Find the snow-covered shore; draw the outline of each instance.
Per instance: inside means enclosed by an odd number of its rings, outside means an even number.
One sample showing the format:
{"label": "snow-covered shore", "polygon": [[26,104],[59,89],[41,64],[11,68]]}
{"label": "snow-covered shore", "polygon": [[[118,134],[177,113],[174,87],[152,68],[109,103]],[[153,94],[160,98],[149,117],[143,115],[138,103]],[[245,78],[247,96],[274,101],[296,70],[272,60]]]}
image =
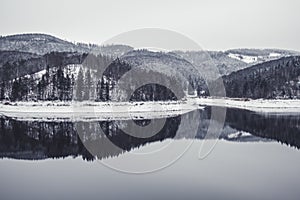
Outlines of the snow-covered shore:
{"label": "snow-covered shore", "polygon": [[43,102],[26,102],[0,103],[0,115],[19,119],[30,120],[30,119],[34,120],[38,119],[49,120],[57,119],[62,120],[70,120],[75,121],[80,120],[84,121],[99,120],[105,120],[116,119],[120,120],[131,119],[149,119],[171,117],[186,113],[196,109],[202,109],[195,102],[191,103],[186,101],[170,101],[162,102],[164,101],[150,102],[75,102],[55,102],[45,101]]}
{"label": "snow-covered shore", "polygon": [[171,117],[186,113],[196,109],[202,109],[206,106],[216,106],[243,109],[268,114],[293,114],[300,115],[300,100],[264,100],[260,99],[256,100],[232,99],[226,98],[192,98],[185,101],[173,101],[141,102],[52,102],[48,101],[40,102],[15,102],[11,103],[0,102],[0,115],[19,119],[20,120],[35,120],[39,119],[48,120],[58,119],[63,120],[71,120],[75,121],[80,120],[110,120],[117,119],[121,120],[130,119],[149,119]]}
{"label": "snow-covered shore", "polygon": [[286,113],[295,114],[299,114],[300,116],[300,100],[281,100],[273,99],[275,100],[258,99],[254,100],[246,99],[241,99],[221,98],[198,98],[195,100],[199,106],[218,106],[232,108],[243,109],[252,111],[256,112],[267,113],[271,114],[272,113],[278,113],[282,114]]}

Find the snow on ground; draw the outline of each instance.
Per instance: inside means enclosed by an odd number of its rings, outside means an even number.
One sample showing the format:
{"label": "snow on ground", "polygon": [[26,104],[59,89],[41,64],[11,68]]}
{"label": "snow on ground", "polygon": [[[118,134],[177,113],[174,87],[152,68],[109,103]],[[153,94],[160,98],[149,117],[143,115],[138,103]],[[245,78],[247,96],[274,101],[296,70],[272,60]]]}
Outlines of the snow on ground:
{"label": "snow on ground", "polygon": [[16,118],[20,120],[36,120],[40,119],[47,120],[59,119],[64,120],[90,120],[112,120],[141,119],[147,119],[162,118],[176,116],[198,109],[202,109],[206,106],[216,106],[234,108],[243,109],[265,114],[287,114],[300,115],[300,100],[265,100],[261,99],[255,100],[231,99],[227,98],[191,98],[191,99],[179,101],[175,101],[139,102],[57,102],[48,101],[40,102],[30,102],[0,103],[0,115]]}
{"label": "snow on ground", "polygon": [[31,75],[27,75],[23,76],[26,78],[30,78],[32,76],[34,80],[39,79],[41,79],[44,74],[46,74],[46,69],[42,70]]}
{"label": "snow on ground", "polygon": [[281,57],[282,55],[278,53],[270,53],[269,55],[261,56],[255,56],[239,54],[234,53],[230,53],[229,52],[228,57],[239,60],[248,64],[253,64],[265,61],[276,59]]}
{"label": "snow on ground", "polygon": [[222,98],[199,98],[195,101],[201,106],[218,106],[234,108],[243,109],[257,112],[262,113],[267,113],[271,114],[274,113],[299,114],[300,116],[300,100],[267,100],[263,99],[249,100],[240,99]]}
{"label": "snow on ground", "polygon": [[282,55],[278,53],[271,53],[270,52],[269,57],[280,57]]}
{"label": "snow on ground", "polygon": [[154,47],[140,47],[138,48],[134,48],[134,50],[145,50],[145,49],[149,51],[156,52],[166,52],[167,53],[171,51],[166,49]]}
{"label": "snow on ground", "polygon": [[230,139],[237,139],[243,137],[249,137],[250,135],[250,137],[253,136],[253,135],[248,132],[242,131],[237,131],[237,132],[229,134],[227,137]]}
{"label": "snow on ground", "polygon": [[231,58],[233,58],[244,62],[248,64],[257,62],[258,60],[258,56],[252,56],[237,54],[230,53],[227,55]]}
{"label": "snow on ground", "polygon": [[58,119],[63,120],[83,121],[88,120],[88,121],[97,120],[108,120],[112,119],[116,120],[137,119],[147,119],[162,118],[176,116],[189,112],[193,110],[203,108],[196,104],[184,101],[160,102],[161,101],[153,102],[54,102],[47,101],[43,102],[27,102],[5,103],[0,103],[0,115],[16,118],[20,120],[35,120],[39,119],[48,120]]}

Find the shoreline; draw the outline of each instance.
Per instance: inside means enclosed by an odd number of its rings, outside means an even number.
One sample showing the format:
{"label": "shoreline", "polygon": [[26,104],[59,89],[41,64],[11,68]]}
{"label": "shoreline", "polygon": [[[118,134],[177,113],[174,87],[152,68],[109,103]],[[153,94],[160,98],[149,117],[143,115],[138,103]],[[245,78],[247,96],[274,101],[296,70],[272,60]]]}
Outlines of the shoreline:
{"label": "shoreline", "polygon": [[12,105],[6,105],[0,102],[0,116],[15,118],[19,120],[44,120],[48,121],[57,120],[65,121],[63,120],[79,121],[108,120],[147,119],[151,119],[171,117],[181,115],[197,109],[201,109],[205,108],[194,103],[190,103],[186,101],[172,101],[140,102],[92,102],[88,101],[82,102],[56,102],[46,101],[44,102],[17,102],[9,103]]}
{"label": "shoreline", "polygon": [[260,113],[270,114],[283,113],[288,113],[299,114],[300,116],[300,100],[278,99],[245,99],[223,98],[197,98],[196,101],[200,106],[216,106],[230,108],[242,109]]}
{"label": "shoreline", "polygon": [[93,101],[76,102],[72,101],[68,102],[51,101],[31,102],[0,102],[0,116],[9,117],[21,120],[67,120],[76,121],[80,120],[84,121],[99,120],[104,120],[149,119],[170,117],[180,115],[199,109],[203,109],[208,106],[213,106],[229,108],[233,108],[247,110],[263,114],[300,115],[300,100],[267,100],[261,99],[253,100],[222,98],[216,98],[210,97],[208,98],[190,98],[186,100],[174,101],[162,101],[140,102],[91,102]]}

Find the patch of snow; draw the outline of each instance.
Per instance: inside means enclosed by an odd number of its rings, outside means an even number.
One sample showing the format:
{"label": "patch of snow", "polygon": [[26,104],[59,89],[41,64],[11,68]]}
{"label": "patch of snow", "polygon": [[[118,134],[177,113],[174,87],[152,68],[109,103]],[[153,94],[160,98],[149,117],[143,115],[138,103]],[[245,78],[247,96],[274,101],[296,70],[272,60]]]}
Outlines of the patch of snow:
{"label": "patch of snow", "polygon": [[201,106],[216,106],[234,108],[243,109],[261,113],[275,114],[277,113],[281,114],[285,113],[294,114],[300,115],[300,100],[278,100],[280,99],[268,100],[261,99],[251,100],[240,99],[234,98],[236,99],[230,98],[215,98],[211,97],[213,98],[199,98],[195,101]]}
{"label": "patch of snow", "polygon": [[46,70],[42,70],[40,71],[35,73],[31,75],[27,75],[23,76],[26,78],[30,78],[32,76],[34,80],[36,80],[42,78],[43,75],[46,74]]}
{"label": "patch of snow", "polygon": [[170,50],[162,49],[164,48],[150,47],[140,47],[138,48],[134,48],[134,50],[141,50],[145,49],[152,52],[170,52]]}
{"label": "patch of snow", "polygon": [[233,58],[239,60],[248,64],[257,62],[258,60],[258,56],[252,56],[246,55],[236,54],[230,53],[227,55],[231,58]]}
{"label": "patch of snow", "polygon": [[282,55],[278,53],[271,53],[270,52],[269,57],[280,57]]}
{"label": "patch of snow", "polygon": [[230,134],[227,136],[229,139],[234,139],[242,137],[245,137],[252,136],[250,133],[242,131],[238,131],[238,132]]}
{"label": "patch of snow", "polygon": [[140,119],[147,119],[162,118],[176,116],[189,112],[196,109],[201,109],[204,107],[199,107],[195,102],[183,101],[172,101],[166,102],[162,101],[148,102],[94,102],[90,101],[80,102],[59,102],[45,101],[43,102],[28,102],[2,103],[0,105],[0,115],[15,118],[19,120],[62,120],[83,121],[104,120],[113,119],[117,120]]}

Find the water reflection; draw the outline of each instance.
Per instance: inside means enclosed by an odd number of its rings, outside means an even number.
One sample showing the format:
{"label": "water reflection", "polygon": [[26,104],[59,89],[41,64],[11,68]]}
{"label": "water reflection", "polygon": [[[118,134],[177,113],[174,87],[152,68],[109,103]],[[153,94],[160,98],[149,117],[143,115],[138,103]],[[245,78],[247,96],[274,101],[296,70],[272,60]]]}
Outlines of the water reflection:
{"label": "water reflection", "polygon": [[[197,132],[196,139],[202,140],[205,136],[210,122],[210,115],[211,107],[204,110],[198,110],[179,116],[166,118],[165,123],[161,130],[156,134],[147,138],[139,138],[126,134],[122,129],[129,126],[128,121],[75,122],[54,122],[32,121],[20,121],[5,117],[1,117],[0,122],[0,158],[26,159],[31,160],[51,158],[63,158],[69,156],[77,157],[80,156],[85,160],[93,160],[96,158],[86,149],[86,145],[93,146],[97,149],[96,155],[98,159],[102,159],[117,156],[123,153],[152,142],[162,141],[166,139],[195,138],[195,136],[190,134],[192,127],[187,125],[179,132],[179,126],[183,118],[188,118],[193,123],[195,111],[200,113],[200,123]],[[250,142],[275,140],[293,147],[300,148],[300,116],[280,115],[266,115],[255,113],[250,111],[235,109],[227,109],[227,114],[225,124],[220,139],[243,142]],[[148,126],[151,120],[136,120],[135,123],[140,126]],[[84,134],[79,137],[78,132]]]}
{"label": "water reflection", "polygon": [[287,114],[283,115],[275,114],[259,114],[252,112],[243,110],[233,109],[228,109],[227,113],[226,122],[229,126],[238,130],[245,131],[251,133],[251,135],[269,139],[275,140],[279,142],[293,147],[300,148],[300,115],[289,115]]}

